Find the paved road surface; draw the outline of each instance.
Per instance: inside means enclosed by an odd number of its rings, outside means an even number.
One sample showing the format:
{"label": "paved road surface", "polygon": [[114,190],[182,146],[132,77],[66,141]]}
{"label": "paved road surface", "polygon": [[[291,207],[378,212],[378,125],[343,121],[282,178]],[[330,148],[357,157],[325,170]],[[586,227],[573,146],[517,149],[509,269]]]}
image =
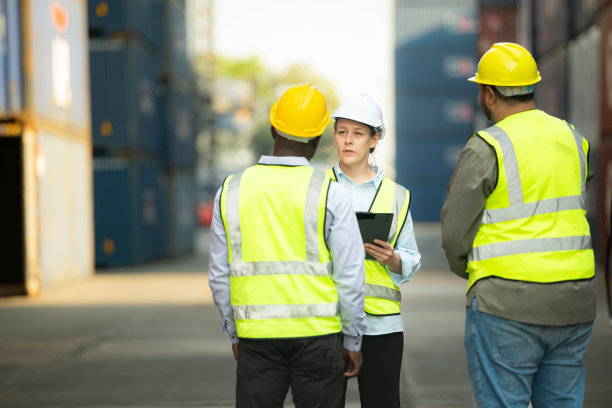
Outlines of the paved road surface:
{"label": "paved road surface", "polygon": [[[0,298],[0,407],[5,408],[151,408],[233,407],[235,363],[231,354],[229,340],[220,332],[218,314],[211,301],[207,280],[207,231],[201,231],[196,255],[130,268],[99,271],[90,281],[46,291],[38,300],[21,297]],[[423,268],[411,282],[403,287],[403,314],[405,321],[405,349],[402,379],[402,406],[420,408],[469,407],[471,399],[463,347],[464,296],[465,282],[447,272],[437,238],[439,225],[418,225],[419,246],[424,257]],[[612,330],[608,326],[600,284],[599,313],[587,359],[586,408],[612,407]],[[359,406],[355,379],[349,385],[347,408]]]}

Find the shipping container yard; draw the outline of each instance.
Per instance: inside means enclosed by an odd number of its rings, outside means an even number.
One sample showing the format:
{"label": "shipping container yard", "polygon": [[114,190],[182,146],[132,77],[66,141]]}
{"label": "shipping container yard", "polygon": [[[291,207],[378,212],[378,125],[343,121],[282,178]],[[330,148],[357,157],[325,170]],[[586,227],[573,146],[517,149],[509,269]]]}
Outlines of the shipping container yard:
{"label": "shipping container yard", "polygon": [[[612,407],[612,323],[609,274],[612,212],[612,0],[314,0],[307,2],[228,0],[0,0],[0,297],[0,407],[27,408],[227,407],[236,405],[236,364],[231,343],[223,329],[208,278],[216,272],[210,242],[220,235],[214,224],[215,196],[227,176],[255,163],[272,146],[270,104],[295,82],[311,82],[325,94],[329,114],[349,95],[312,62],[321,60],[349,74],[368,65],[387,65],[383,89],[367,90],[382,106],[387,136],[367,159],[410,191],[409,221],[397,231],[413,226],[421,268],[399,288],[404,332],[400,384],[401,408],[465,408],[473,405],[473,390],[466,359],[466,281],[452,274],[442,246],[441,210],[460,155],[470,137],[494,124],[482,112],[478,85],[466,80],[477,72],[480,59],[495,42],[517,42],[532,54],[543,80],[534,86],[536,107],[573,125],[589,143],[588,163],[594,174],[586,192],[586,214],[595,256],[595,278],[577,280],[595,282],[597,313],[585,362],[584,408]],[[217,51],[220,33],[225,34],[237,50],[255,39],[275,52],[235,56]],[[329,168],[327,160],[337,160],[331,120],[312,161],[313,167]],[[341,35],[348,25],[385,35],[370,43],[354,34],[348,40]],[[357,379],[347,381],[346,408],[361,406]],[[369,8],[385,8],[384,21],[363,14]],[[330,58],[311,50],[328,47],[335,53]],[[290,392],[283,406],[294,406]],[[349,88],[361,94],[361,82]],[[303,35],[312,49],[296,40]],[[311,8],[317,17],[305,17]]]}

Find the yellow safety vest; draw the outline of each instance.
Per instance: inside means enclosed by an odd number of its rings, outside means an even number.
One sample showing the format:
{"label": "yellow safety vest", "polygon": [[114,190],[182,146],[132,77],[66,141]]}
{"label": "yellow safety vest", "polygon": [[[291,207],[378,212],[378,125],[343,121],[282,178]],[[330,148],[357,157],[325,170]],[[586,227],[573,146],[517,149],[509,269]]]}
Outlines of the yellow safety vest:
{"label": "yellow safety vest", "polygon": [[310,166],[287,166],[258,164],[230,177],[224,181],[220,198],[220,209],[228,241],[231,300],[238,336],[242,338],[294,338],[315,336],[341,332],[341,327],[338,312],[338,296],[331,275],[330,254],[325,242],[324,227],[327,198],[330,179]]}
{"label": "yellow safety vest", "polygon": [[589,227],[586,217],[586,190],[588,143],[572,126],[539,110],[531,110],[509,116],[493,126],[477,133],[496,150],[498,168],[498,184],[487,200],[481,224],[475,238],[467,263],[468,290],[480,279],[493,276],[511,280],[544,283],[589,279],[594,278],[594,258]]}
{"label": "yellow safety vest", "polygon": [[[372,315],[391,315],[400,313],[401,295],[400,289],[392,280],[385,266],[374,260],[365,259],[365,312]],[[375,213],[393,213],[394,215],[387,242],[393,247],[395,247],[397,239],[405,223],[410,205],[410,192],[402,186],[384,176],[368,211]],[[334,180],[338,180],[333,168],[326,171],[327,175]]]}

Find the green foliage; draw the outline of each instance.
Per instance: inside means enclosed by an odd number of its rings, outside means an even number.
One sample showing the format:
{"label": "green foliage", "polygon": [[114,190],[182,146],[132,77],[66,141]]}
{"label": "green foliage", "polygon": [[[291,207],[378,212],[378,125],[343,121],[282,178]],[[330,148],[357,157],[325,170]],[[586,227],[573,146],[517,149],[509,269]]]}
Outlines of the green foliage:
{"label": "green foliage", "polygon": [[[216,78],[228,78],[246,80],[252,83],[254,88],[256,101],[253,107],[253,116],[254,128],[250,146],[256,157],[265,154],[271,154],[273,142],[270,132],[269,112],[274,102],[285,89],[295,84],[309,82],[318,88],[325,96],[329,110],[333,111],[339,104],[339,99],[332,83],[320,75],[316,73],[306,64],[295,64],[283,72],[277,73],[264,66],[259,57],[254,56],[246,59],[241,59],[217,57],[215,61]],[[332,121],[322,137],[319,149],[315,157],[319,161],[335,161],[336,153],[333,146]]]}

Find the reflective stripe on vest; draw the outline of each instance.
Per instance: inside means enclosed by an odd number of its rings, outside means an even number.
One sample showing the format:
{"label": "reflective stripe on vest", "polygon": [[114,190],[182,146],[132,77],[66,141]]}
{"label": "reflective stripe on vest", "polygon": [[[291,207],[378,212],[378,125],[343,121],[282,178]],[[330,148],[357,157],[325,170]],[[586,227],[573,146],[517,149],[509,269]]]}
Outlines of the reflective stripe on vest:
{"label": "reflective stripe on vest", "polygon": [[[385,266],[374,260],[365,260],[366,277],[365,282],[365,312],[374,315],[391,315],[400,313],[401,297],[400,289],[392,280]],[[410,203],[410,192],[400,185],[385,177],[384,176],[368,211],[376,213],[393,213],[394,215],[387,242],[394,248],[396,242],[406,220]],[[329,169],[326,173],[332,180],[337,180],[334,169]]]}
{"label": "reflective stripe on vest", "polygon": [[331,277],[330,255],[324,240],[324,227],[327,197],[330,180],[322,173],[308,166],[289,166],[255,165],[238,174],[228,177],[224,183],[220,198],[221,213],[228,239],[231,299],[238,336],[244,338],[274,338],[307,337],[340,332],[337,291]]}
{"label": "reflective stripe on vest", "polygon": [[[545,119],[543,112],[537,111],[529,116],[538,124],[548,123],[553,119],[556,142],[564,148],[547,150],[555,157],[540,158],[548,163],[560,162],[576,167],[562,170],[569,174],[576,174],[573,178],[568,177],[562,181],[570,187],[558,186],[559,180],[555,179],[549,182],[549,189],[557,192],[558,197],[542,197],[542,193],[534,189],[526,189],[522,180],[537,177],[525,169],[521,170],[512,139],[500,126],[493,126],[479,133],[496,151],[498,158],[498,185],[488,199],[480,227],[475,239],[473,248],[468,255],[468,290],[477,280],[491,275],[508,279],[544,283],[593,278],[594,264],[590,231],[585,217],[586,209],[585,185],[587,169],[586,155],[589,146],[572,126],[561,127],[555,118]],[[576,152],[575,157],[564,153],[572,150]],[[524,198],[524,191],[530,191],[528,199]],[[532,147],[534,156],[540,150]],[[526,162],[533,157],[520,157]],[[567,128],[571,130],[572,143]]]}

